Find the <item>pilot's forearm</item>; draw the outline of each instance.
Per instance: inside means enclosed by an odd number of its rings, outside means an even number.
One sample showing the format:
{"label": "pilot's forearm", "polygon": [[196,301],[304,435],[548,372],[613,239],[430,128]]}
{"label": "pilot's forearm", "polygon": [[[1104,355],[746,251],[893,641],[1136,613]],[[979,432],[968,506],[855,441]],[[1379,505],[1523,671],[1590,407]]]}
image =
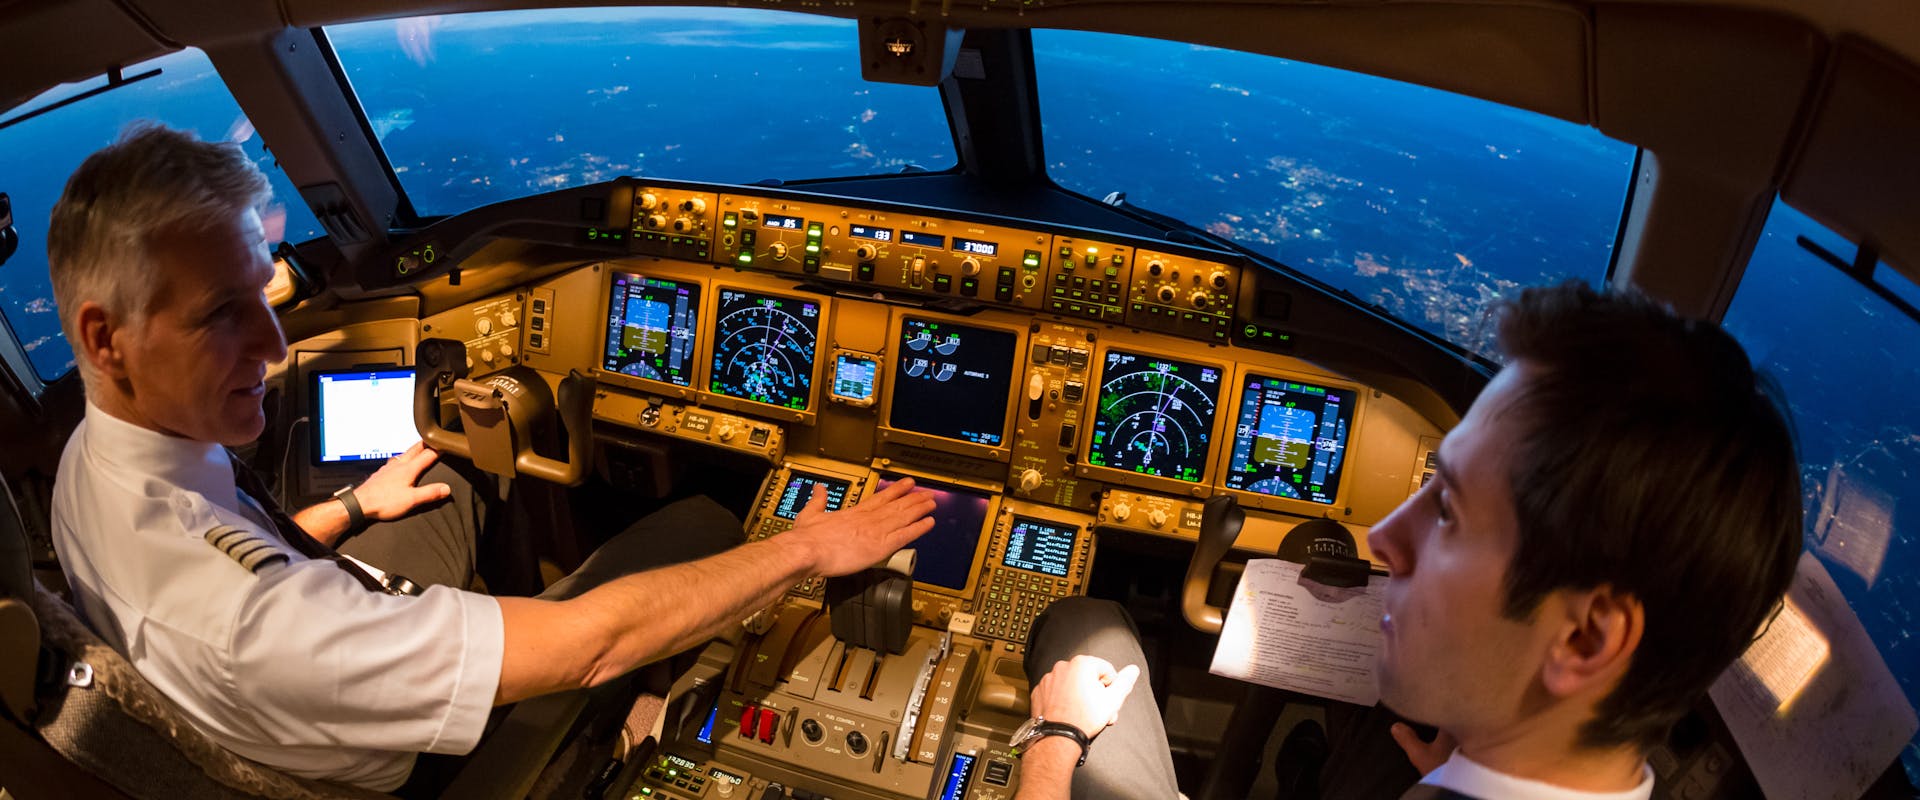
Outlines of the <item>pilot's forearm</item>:
{"label": "pilot's forearm", "polygon": [[1081,751],[1077,743],[1062,736],[1049,736],[1032,743],[1026,753],[1022,756],[1018,790],[1015,800],[1067,800],[1070,795],[1072,779]]}
{"label": "pilot's forearm", "polygon": [[350,526],[350,518],[344,505],[338,499],[329,499],[315,505],[304,508],[292,515],[292,520],[317,541],[329,547],[333,547]]}
{"label": "pilot's forearm", "polygon": [[774,600],[788,588],[812,575],[814,554],[798,542],[776,537],[744,545],[705,559],[655,569],[618,579],[570,600],[558,602],[524,598],[498,597],[505,630],[504,655],[496,703],[507,703],[547,693],[598,684],[712,637]]}

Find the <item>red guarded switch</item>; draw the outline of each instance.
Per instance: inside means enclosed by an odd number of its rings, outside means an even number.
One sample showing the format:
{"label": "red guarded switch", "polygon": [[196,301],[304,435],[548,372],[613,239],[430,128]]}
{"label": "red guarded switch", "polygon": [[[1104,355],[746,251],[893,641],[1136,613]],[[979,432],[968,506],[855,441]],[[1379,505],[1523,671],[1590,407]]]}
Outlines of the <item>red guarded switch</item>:
{"label": "red guarded switch", "polygon": [[778,728],[780,719],[777,710],[762,707],[759,711],[759,739],[764,743],[771,744]]}
{"label": "red guarded switch", "polygon": [[759,719],[758,709],[752,705],[747,705],[743,710],[739,725],[739,735],[744,738],[754,738],[756,733],[756,725]]}

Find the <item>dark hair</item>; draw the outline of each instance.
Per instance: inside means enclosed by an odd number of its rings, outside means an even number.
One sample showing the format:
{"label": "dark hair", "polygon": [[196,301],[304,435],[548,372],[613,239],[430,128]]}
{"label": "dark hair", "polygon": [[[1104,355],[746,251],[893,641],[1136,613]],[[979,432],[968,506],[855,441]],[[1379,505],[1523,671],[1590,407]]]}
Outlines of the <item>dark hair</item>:
{"label": "dark hair", "polygon": [[1551,590],[1608,587],[1637,598],[1645,610],[1645,631],[1624,676],[1579,733],[1584,746],[1655,745],[1749,643],[1789,586],[1801,548],[1802,518],[1799,470],[1790,429],[1771,385],[1759,378],[1738,342],[1713,323],[1680,318],[1636,292],[1598,292],[1577,280],[1557,287],[1528,289],[1502,307],[1497,343],[1511,361],[1524,362],[1532,373],[1513,404],[1513,422],[1520,427],[1510,475],[1520,538],[1506,577],[1506,615],[1526,620]]}

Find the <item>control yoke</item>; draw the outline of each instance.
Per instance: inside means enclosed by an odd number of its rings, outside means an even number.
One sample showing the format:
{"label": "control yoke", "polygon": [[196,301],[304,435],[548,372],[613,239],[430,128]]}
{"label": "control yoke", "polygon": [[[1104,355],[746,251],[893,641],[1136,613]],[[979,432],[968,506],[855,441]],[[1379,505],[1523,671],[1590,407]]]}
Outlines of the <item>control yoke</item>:
{"label": "control yoke", "polygon": [[[512,367],[477,381],[467,379],[466,348],[462,342],[446,339],[425,339],[416,348],[414,422],[424,442],[438,451],[470,459],[478,468],[510,479],[522,474],[561,485],[577,485],[584,479],[592,454],[591,407],[597,381],[574,371],[560,381],[557,402],[538,373],[528,367]],[[564,461],[540,455],[535,450],[535,437],[551,426],[556,411],[566,433],[566,457]],[[451,389],[462,423],[462,432],[449,431],[440,424],[442,395]]]}
{"label": "control yoke", "polygon": [[1245,522],[1245,513],[1232,496],[1218,495],[1205,501],[1197,543],[1186,573],[1182,594],[1182,612],[1189,625],[1202,632],[1216,634],[1222,629],[1226,609],[1208,604],[1207,597],[1215,570],[1235,542]]}

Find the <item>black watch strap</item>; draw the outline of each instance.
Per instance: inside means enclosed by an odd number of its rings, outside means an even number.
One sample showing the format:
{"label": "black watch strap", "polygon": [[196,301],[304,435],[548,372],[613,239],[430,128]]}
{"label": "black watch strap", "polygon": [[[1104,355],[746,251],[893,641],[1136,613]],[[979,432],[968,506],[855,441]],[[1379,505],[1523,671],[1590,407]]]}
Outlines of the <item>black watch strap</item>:
{"label": "black watch strap", "polygon": [[1091,739],[1087,734],[1075,726],[1067,723],[1041,720],[1035,724],[1020,745],[1021,755],[1040,739],[1050,736],[1059,736],[1071,739],[1080,746],[1081,752],[1075,767],[1084,765],[1090,751]]}
{"label": "black watch strap", "polygon": [[349,516],[348,533],[358,533],[366,527],[367,521],[362,509],[354,494],[354,486],[350,484],[334,493],[333,497],[341,501]]}

